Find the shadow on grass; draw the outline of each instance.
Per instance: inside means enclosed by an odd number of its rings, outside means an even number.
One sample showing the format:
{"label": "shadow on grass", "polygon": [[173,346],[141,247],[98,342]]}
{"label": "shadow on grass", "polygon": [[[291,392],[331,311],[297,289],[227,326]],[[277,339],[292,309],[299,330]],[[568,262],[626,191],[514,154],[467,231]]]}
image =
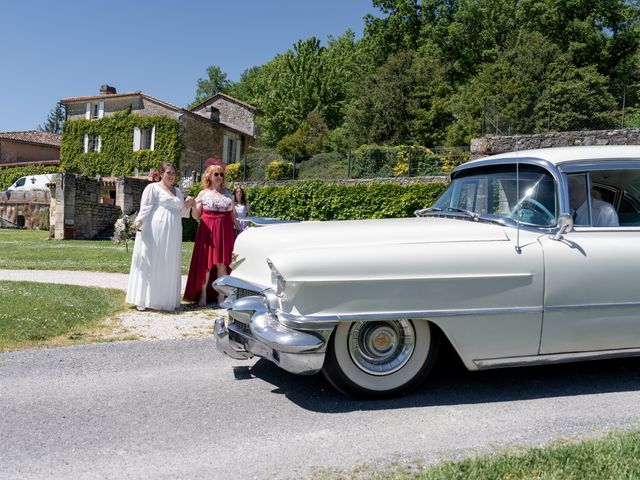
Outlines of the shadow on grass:
{"label": "shadow on grass", "polygon": [[373,410],[484,403],[524,400],[640,390],[640,358],[618,359],[532,367],[528,367],[471,372],[467,371],[456,356],[446,350],[439,358],[427,380],[415,390],[402,397],[380,400],[358,400],[349,398],[336,391],[322,375],[306,376],[293,375],[265,360],[260,360],[251,367],[233,367],[237,379],[256,378],[274,385],[273,393],[285,395],[288,399],[307,410],[326,413],[338,413],[362,410]]}

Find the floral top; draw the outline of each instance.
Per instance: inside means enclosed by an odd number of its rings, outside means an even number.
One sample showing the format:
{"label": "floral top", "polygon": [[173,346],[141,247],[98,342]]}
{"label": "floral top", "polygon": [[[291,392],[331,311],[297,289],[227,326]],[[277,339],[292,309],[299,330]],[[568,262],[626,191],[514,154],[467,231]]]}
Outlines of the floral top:
{"label": "floral top", "polygon": [[233,207],[233,196],[226,188],[221,194],[213,191],[207,190],[203,191],[201,198],[203,208],[210,211],[217,211],[222,212],[231,210]]}

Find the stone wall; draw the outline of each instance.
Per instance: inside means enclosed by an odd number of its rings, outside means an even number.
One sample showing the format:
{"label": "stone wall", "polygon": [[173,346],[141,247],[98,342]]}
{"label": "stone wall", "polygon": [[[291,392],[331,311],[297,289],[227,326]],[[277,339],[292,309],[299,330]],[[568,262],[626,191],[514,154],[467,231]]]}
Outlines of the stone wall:
{"label": "stone wall", "polygon": [[[193,172],[200,174],[203,161],[210,157],[223,158],[223,141],[224,135],[227,130],[224,126],[220,124],[199,116],[193,115],[183,115],[181,118],[181,130],[183,137],[183,143],[184,147],[181,155],[180,164],[180,172],[182,177],[191,177]],[[241,156],[245,154],[249,145],[253,145],[253,142],[247,143],[244,139],[248,137],[243,137]]]}
{"label": "stone wall", "polygon": [[52,228],[54,239],[108,239],[112,237],[114,224],[123,211],[128,214],[133,213],[139,209],[140,200],[144,187],[150,182],[138,178],[120,177],[116,178],[116,198],[115,205],[103,203],[103,185],[100,179],[67,173],[62,173],[59,177],[55,187],[51,191],[51,210],[55,213]]}
{"label": "stone wall", "polygon": [[497,136],[491,135],[471,140],[470,150],[472,159],[495,154],[517,150],[570,146],[615,145],[640,145],[640,129],[635,128],[613,130],[561,132],[543,134],[512,136]]}
{"label": "stone wall", "polygon": [[50,221],[50,192],[42,190],[36,190],[32,191],[6,191],[0,195],[0,226],[9,227],[14,227],[16,226],[35,229],[37,228],[45,230],[49,229]]}
{"label": "stone wall", "polygon": [[253,139],[257,137],[258,133],[255,118],[256,114],[255,109],[251,108],[239,101],[225,95],[217,95],[193,110],[193,112],[206,118],[211,120],[211,106],[219,111],[219,120],[223,123],[247,135]]}
{"label": "stone wall", "polygon": [[139,210],[142,193],[145,188],[149,183],[149,180],[129,177],[118,177],[116,180],[116,197],[115,204],[119,206],[124,214],[129,215],[135,213]]}

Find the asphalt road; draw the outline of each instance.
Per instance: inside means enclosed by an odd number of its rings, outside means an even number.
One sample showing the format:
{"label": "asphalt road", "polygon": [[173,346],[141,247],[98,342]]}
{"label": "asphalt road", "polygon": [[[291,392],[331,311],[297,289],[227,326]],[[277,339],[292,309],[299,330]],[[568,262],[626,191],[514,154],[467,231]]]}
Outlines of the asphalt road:
{"label": "asphalt road", "polygon": [[174,478],[195,479],[306,478],[316,466],[348,469],[364,462],[380,467],[388,462],[420,459],[431,462],[498,450],[505,447],[541,445],[560,438],[587,437],[614,430],[640,427],[640,359],[470,373],[442,361],[430,383],[405,398],[381,401],[354,401],[337,394],[321,377],[295,377],[264,361],[239,362],[224,357],[213,348],[212,339],[184,339],[167,341],[114,343],[0,354],[0,479],[115,478]]}

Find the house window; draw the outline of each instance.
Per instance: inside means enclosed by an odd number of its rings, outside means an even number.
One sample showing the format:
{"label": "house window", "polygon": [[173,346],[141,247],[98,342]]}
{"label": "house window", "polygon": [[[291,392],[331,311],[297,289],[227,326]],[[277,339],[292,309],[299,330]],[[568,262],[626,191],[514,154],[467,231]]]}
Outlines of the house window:
{"label": "house window", "polygon": [[86,120],[99,119],[103,118],[104,114],[104,102],[98,102],[94,103],[88,102],[86,104],[86,112],[85,116]]}
{"label": "house window", "polygon": [[95,152],[101,152],[101,136],[97,135],[93,135],[85,134],[84,137],[84,153]]}
{"label": "house window", "polygon": [[135,127],[134,130],[133,147],[133,151],[146,150],[155,150],[155,126],[148,128],[143,128]]}
{"label": "house window", "polygon": [[241,145],[242,147],[241,139],[236,136],[224,135],[223,140],[223,161],[228,164],[236,163],[240,161]]}

